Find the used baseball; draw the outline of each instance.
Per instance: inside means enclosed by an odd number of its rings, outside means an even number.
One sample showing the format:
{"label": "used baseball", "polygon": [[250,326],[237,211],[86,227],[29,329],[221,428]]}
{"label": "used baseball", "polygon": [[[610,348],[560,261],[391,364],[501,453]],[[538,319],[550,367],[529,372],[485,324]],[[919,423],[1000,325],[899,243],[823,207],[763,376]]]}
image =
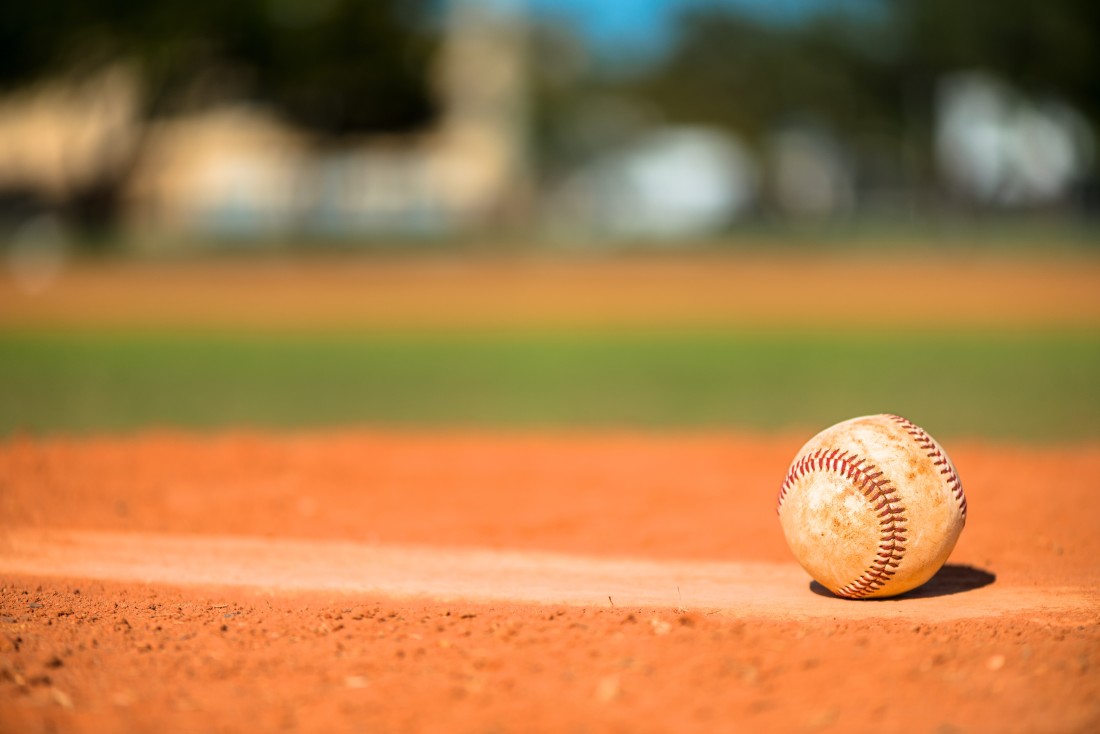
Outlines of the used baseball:
{"label": "used baseball", "polygon": [[931,578],[947,560],[965,524],[967,505],[960,479],[946,452],[928,433],[903,417],[883,414],[850,419],[823,430],[804,445],[792,463],[779,493],[778,512],[785,537],[797,560],[812,577],[836,595],[851,598],[891,597],[915,588]]}

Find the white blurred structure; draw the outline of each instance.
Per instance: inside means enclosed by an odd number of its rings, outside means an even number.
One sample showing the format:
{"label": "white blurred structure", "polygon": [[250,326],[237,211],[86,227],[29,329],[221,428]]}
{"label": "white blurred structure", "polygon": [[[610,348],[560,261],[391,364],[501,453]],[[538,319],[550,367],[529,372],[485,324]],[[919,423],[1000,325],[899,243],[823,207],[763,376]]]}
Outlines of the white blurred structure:
{"label": "white blurred structure", "polygon": [[1038,102],[1027,98],[1003,82],[984,74],[973,72],[949,76],[940,85],[937,100],[936,148],[938,165],[947,182],[964,196],[983,203],[1007,206],[1050,203],[1064,197],[1075,183],[1088,173],[1093,153],[1093,141],[1087,124],[1079,112],[1057,101]]}
{"label": "white blurred structure", "polygon": [[733,137],[720,131],[699,127],[669,127],[644,135],[623,150],[606,155],[583,168],[566,183],[554,211],[554,218],[570,222],[593,233],[613,236],[667,239],[711,234],[729,225],[754,202],[758,177],[756,165],[744,146]]}

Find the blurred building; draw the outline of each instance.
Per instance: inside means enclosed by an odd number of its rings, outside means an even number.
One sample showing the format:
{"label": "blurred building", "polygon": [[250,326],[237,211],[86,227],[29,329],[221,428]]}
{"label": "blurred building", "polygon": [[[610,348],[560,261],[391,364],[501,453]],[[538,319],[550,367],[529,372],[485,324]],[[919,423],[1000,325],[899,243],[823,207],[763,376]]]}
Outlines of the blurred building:
{"label": "blurred building", "polygon": [[87,75],[73,75],[36,84],[0,99],[0,197],[6,198],[17,210],[0,212],[0,216],[33,216],[46,210],[62,208],[75,196],[126,175],[140,140],[140,86],[133,70],[120,63]]}
{"label": "blurred building", "polygon": [[151,123],[127,194],[129,225],[138,231],[220,238],[266,239],[303,236],[324,238],[372,235],[416,236],[472,230],[497,225],[524,204],[528,181],[526,141],[525,34],[522,18],[504,8],[476,0],[451,0],[435,83],[443,114],[435,128],[413,135],[363,138],[322,145],[263,109],[232,106]]}
{"label": "blurred building", "polygon": [[[128,227],[146,233],[255,237],[283,234],[295,227],[301,215],[304,176],[313,158],[307,137],[281,123],[274,115],[261,109],[240,106],[215,109],[150,123],[126,191],[126,214]],[[145,241],[154,244],[158,239],[150,238]]]}

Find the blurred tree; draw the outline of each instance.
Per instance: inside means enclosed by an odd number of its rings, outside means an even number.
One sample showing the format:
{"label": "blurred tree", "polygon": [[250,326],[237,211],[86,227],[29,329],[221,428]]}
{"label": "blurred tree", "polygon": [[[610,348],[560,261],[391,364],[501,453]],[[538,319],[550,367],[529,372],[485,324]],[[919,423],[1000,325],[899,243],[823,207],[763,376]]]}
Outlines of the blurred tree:
{"label": "blurred tree", "polygon": [[991,72],[1029,93],[1042,97],[1057,96],[1086,114],[1095,128],[1100,120],[1100,4],[1089,0],[1003,0],[997,3],[960,3],[949,0],[892,0],[898,44],[895,54],[899,70],[912,85],[928,90],[943,74],[962,69],[975,69]]}
{"label": "blurred tree", "polygon": [[898,143],[906,137],[905,93],[897,83],[897,70],[889,37],[894,30],[887,16],[878,13],[860,17],[842,14],[819,15],[796,23],[770,23],[717,7],[703,7],[686,12],[679,20],[677,43],[669,57],[633,82],[633,94],[652,101],[672,122],[717,125],[737,134],[762,151],[774,133],[788,125],[818,130],[841,143],[862,177],[881,179],[915,176]]}
{"label": "blurred tree", "polygon": [[953,0],[870,0],[862,5],[849,4],[796,21],[770,22],[717,5],[693,7],[680,15],[676,42],[670,54],[629,82],[630,94],[655,104],[670,121],[713,124],[730,129],[758,144],[775,128],[791,122],[815,125],[838,137],[863,171],[890,169],[888,176],[912,190],[933,187],[931,150],[936,83],[949,73],[967,70],[989,71],[1033,95],[1058,97],[1085,113],[1096,132],[1100,114],[1100,4],[1087,0],[1004,0],[998,3],[960,3]]}
{"label": "blurred tree", "polygon": [[790,119],[811,116],[830,125],[849,128],[870,123],[889,124],[896,119],[897,101],[890,87],[890,70],[875,40],[887,31],[880,18],[865,19],[824,15],[793,25],[767,23],[714,6],[693,9],[680,16],[677,44],[668,58],[638,80],[636,90],[654,99],[674,119],[727,125],[754,139]]}
{"label": "blurred tree", "polygon": [[428,73],[437,35],[431,24],[439,4],[434,0],[163,0],[137,4],[124,0],[42,0],[38,2],[9,4],[0,23],[0,84],[10,88],[42,76],[71,73],[119,58],[138,63],[148,85],[150,112],[156,113],[227,98],[246,98],[268,103],[296,122],[323,134],[408,130],[426,125],[436,113]]}
{"label": "blurred tree", "polygon": [[[87,76],[118,61],[134,66],[142,83],[143,117],[169,114],[228,101],[254,101],[270,107],[285,118],[323,137],[414,130],[429,125],[437,114],[429,71],[438,37],[439,0],[155,0],[146,4],[120,0],[40,0],[6,4],[0,26],[0,92],[21,88],[40,79]],[[22,221],[42,210],[58,214],[84,234],[109,235],[116,220],[129,167],[125,161],[82,180],[59,201],[22,182],[0,189],[0,224]],[[110,242],[110,237],[80,238],[83,243]]]}

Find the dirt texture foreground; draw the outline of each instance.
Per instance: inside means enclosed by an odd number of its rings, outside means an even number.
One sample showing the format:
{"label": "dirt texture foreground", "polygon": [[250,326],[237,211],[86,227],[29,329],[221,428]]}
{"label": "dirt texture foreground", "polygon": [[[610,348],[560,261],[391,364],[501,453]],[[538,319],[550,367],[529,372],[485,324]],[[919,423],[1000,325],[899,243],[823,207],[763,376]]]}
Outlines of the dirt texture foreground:
{"label": "dirt texture foreground", "polygon": [[13,437],[0,444],[0,731],[708,731],[1096,731],[1100,725],[1100,496],[1100,445],[1034,447],[964,443],[947,445],[968,493],[969,521],[948,567],[925,587],[895,600],[854,602],[829,597],[792,562],[775,517],[776,491],[803,436],[338,432],[293,435],[160,433],[91,439]]}

